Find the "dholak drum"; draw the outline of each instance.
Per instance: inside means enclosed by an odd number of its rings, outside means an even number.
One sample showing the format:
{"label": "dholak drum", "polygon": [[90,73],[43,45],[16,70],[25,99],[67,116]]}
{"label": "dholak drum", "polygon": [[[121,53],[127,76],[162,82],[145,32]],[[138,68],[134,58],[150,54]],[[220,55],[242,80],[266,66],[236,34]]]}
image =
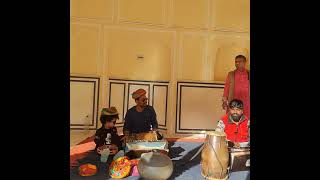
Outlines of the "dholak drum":
{"label": "dholak drum", "polygon": [[227,146],[226,140],[226,136],[224,132],[218,132],[215,131],[211,132],[207,132],[206,141],[203,149],[201,155],[201,174],[205,179],[214,180],[219,180],[223,179],[223,180],[228,178],[227,171],[229,159],[228,147]]}

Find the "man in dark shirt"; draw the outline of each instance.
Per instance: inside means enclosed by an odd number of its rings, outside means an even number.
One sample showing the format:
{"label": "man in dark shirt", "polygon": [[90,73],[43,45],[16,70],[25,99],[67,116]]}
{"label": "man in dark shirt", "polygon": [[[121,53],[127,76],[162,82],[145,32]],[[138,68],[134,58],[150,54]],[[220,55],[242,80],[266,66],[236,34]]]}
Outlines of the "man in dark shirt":
{"label": "man in dark shirt", "polygon": [[136,103],[136,106],[134,106],[128,110],[125,117],[125,121],[123,129],[124,135],[129,135],[135,133],[145,133],[151,131],[156,131],[158,127],[158,123],[156,117],[156,113],[153,107],[148,105],[147,103],[148,99],[146,96],[146,91],[143,89],[139,89],[133,93],[132,96]]}

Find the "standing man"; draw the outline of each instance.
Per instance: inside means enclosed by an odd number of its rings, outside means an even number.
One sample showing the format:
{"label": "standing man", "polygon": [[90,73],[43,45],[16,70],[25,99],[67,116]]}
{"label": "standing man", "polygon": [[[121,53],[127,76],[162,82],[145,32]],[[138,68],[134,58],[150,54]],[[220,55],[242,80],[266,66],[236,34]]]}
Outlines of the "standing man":
{"label": "standing man", "polygon": [[224,110],[229,111],[228,105],[230,101],[234,99],[238,99],[242,101],[244,105],[244,115],[246,115],[249,119],[250,115],[250,84],[249,80],[250,80],[249,72],[250,71],[245,68],[246,62],[246,57],[242,55],[239,55],[235,57],[235,65],[236,69],[234,71],[230,71],[228,74],[226,81],[222,100],[223,102],[222,106]]}
{"label": "standing man", "polygon": [[158,123],[156,117],[156,113],[153,107],[147,104],[148,100],[146,96],[146,91],[143,89],[138,89],[132,94],[132,98],[136,101],[136,106],[134,106],[128,110],[125,116],[125,120],[123,129],[124,135],[128,136],[127,135],[135,133],[145,133],[150,131],[151,130],[155,131],[158,127]]}

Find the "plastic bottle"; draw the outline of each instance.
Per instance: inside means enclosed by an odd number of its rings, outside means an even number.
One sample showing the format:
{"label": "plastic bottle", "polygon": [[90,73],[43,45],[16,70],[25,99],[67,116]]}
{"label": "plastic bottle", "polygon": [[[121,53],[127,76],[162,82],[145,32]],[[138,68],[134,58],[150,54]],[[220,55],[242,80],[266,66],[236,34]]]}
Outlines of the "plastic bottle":
{"label": "plastic bottle", "polygon": [[101,157],[100,158],[101,162],[107,162],[110,152],[111,151],[107,148],[106,148],[102,150]]}

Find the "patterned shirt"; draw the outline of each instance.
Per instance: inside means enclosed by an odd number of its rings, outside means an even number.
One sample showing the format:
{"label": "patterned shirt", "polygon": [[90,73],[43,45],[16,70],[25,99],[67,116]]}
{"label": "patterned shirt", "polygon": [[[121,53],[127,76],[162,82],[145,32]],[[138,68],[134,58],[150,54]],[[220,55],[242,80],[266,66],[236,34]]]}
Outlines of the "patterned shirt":
{"label": "patterned shirt", "polygon": [[101,146],[105,145],[109,145],[113,144],[117,145],[120,150],[121,145],[120,141],[120,137],[118,136],[116,127],[115,127],[108,129],[101,127],[101,128],[97,130],[95,134],[95,138],[94,141],[96,145],[95,149],[96,149]]}

